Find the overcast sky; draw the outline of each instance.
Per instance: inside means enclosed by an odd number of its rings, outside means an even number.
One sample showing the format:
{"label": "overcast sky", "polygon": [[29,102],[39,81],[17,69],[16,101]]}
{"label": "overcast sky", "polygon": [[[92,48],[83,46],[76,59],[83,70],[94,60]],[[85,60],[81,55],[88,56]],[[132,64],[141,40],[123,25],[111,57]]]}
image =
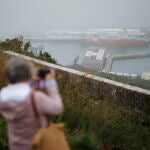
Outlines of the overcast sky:
{"label": "overcast sky", "polygon": [[96,28],[127,27],[150,27],[150,0],[0,0],[0,34],[4,35],[5,34],[10,34],[23,32],[25,33],[44,34],[49,31],[56,30],[76,30],[74,31],[80,30],[84,30]]}

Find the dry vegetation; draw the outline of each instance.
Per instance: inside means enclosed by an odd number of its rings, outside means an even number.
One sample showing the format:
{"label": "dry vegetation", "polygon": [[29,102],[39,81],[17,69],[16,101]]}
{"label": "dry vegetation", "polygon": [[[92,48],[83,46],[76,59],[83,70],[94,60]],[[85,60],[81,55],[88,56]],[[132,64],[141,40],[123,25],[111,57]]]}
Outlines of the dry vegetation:
{"label": "dry vegetation", "polygon": [[6,77],[5,77],[3,68],[10,57],[10,56],[1,52],[0,53],[0,69],[1,67],[0,72],[0,87],[1,87],[5,85],[6,85],[7,82]]}

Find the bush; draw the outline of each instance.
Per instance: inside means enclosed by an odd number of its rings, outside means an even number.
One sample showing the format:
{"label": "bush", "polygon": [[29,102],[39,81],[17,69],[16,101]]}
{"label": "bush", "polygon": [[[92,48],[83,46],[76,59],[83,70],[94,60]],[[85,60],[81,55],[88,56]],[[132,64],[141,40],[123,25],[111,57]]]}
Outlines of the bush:
{"label": "bush", "polygon": [[[150,144],[149,146],[150,138],[150,130],[149,117],[140,112],[126,108],[114,102],[106,102],[100,101],[94,106],[92,110],[89,105],[82,107],[75,104],[71,106],[66,105],[66,111],[62,119],[67,125],[68,133],[69,137],[68,138],[73,150],[79,149],[88,150],[93,150],[105,149],[105,147],[109,147],[115,150],[117,149],[120,150],[136,149],[137,150],[146,150],[150,149]],[[68,106],[71,109],[67,109]]]}
{"label": "bush", "polygon": [[6,39],[5,41],[1,42],[0,43],[0,50],[10,50],[14,52],[26,55],[30,57],[36,58],[44,61],[48,61],[47,62],[56,64],[57,62],[48,52],[44,52],[40,51],[39,55],[37,56],[31,51],[29,51],[29,49],[31,45],[31,44],[32,43],[28,42],[24,44],[23,43],[22,39],[20,38],[16,38],[14,39],[10,39],[12,40]]}
{"label": "bush", "polygon": [[3,118],[1,116],[0,119],[0,149],[3,150],[7,150],[8,148],[7,134],[5,133],[7,133],[6,124]]}

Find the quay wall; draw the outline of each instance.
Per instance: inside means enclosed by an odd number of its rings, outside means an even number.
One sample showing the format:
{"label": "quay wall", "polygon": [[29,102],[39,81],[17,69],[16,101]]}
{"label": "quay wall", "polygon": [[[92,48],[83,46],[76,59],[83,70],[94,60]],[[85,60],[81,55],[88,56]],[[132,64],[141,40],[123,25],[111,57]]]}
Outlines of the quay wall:
{"label": "quay wall", "polygon": [[112,56],[113,58],[113,60],[126,59],[140,58],[145,57],[150,57],[150,53],[141,53],[137,54],[132,54],[120,55],[116,55]]}
{"label": "quay wall", "polygon": [[84,38],[78,37],[50,37],[48,38],[24,38],[23,41],[26,42],[31,41],[29,42],[37,43],[41,42],[48,43],[52,41],[80,41]]}
{"label": "quay wall", "polygon": [[[128,85],[114,81],[96,76],[82,72],[68,68],[61,66],[52,64],[33,58],[20,54],[9,51],[6,51],[5,54],[6,55],[18,57],[27,61],[32,62],[38,65],[46,66],[51,68],[55,68],[57,75],[57,80],[59,85],[60,91],[63,97],[63,99],[67,100],[71,102],[73,100],[78,99],[82,100],[80,101],[86,105],[86,101],[91,101],[91,103],[101,100],[112,101],[116,101],[126,106],[132,107],[133,109],[137,109],[144,112],[145,113],[150,115],[150,91],[136,87]],[[73,94],[74,99],[68,99],[66,95],[70,93]],[[69,92],[72,91],[74,92]]]}
{"label": "quay wall", "polygon": [[105,72],[109,73],[110,71],[111,73],[112,65],[114,60],[129,59],[139,58],[146,57],[150,57],[150,53],[140,53],[136,54],[133,54],[119,55],[110,56],[107,58],[105,68],[104,67]]}

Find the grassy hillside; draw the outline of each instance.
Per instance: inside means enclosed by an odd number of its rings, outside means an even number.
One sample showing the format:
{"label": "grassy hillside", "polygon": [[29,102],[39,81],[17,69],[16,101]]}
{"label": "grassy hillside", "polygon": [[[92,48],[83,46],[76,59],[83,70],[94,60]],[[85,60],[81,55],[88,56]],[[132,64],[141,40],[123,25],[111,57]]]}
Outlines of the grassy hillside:
{"label": "grassy hillside", "polygon": [[[64,101],[65,106],[65,110],[64,114],[53,119],[57,122],[62,121],[66,123],[66,135],[72,150],[116,150],[150,150],[150,116],[146,115],[138,110],[123,106],[119,103],[111,99],[107,101],[100,99],[99,95],[94,95],[95,90],[97,90],[94,84],[95,80],[90,85],[84,77],[80,77],[76,78],[76,76],[65,72],[57,72],[57,79],[59,84],[59,88]],[[4,118],[0,118],[0,149],[7,149],[6,130],[6,125],[3,119]],[[0,86],[4,86],[7,82],[3,73],[3,70],[5,62],[11,57],[6,54],[0,52],[0,64],[1,68]]]}

